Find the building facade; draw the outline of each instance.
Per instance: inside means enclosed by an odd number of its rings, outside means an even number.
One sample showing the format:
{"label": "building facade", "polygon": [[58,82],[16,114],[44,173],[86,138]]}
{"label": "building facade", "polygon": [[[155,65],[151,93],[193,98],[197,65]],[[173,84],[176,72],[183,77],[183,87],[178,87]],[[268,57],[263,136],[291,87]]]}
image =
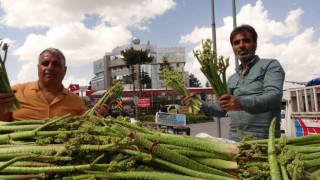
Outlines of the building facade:
{"label": "building facade", "polygon": [[[151,79],[151,86],[147,89],[158,89],[165,88],[163,84],[163,79],[159,77],[161,64],[165,61],[162,60],[166,59],[170,66],[179,71],[184,73],[185,85],[189,88],[189,72],[184,71],[185,61],[185,47],[161,48],[157,48],[157,46],[149,43],[145,44],[140,44],[140,39],[133,39],[132,44],[123,46],[117,47],[111,52],[107,52],[102,59],[98,60],[93,63],[94,77],[91,81],[91,86],[92,90],[102,90],[107,89],[111,86],[114,79],[124,81],[124,90],[133,90],[133,82],[137,91],[140,86],[138,79],[132,82],[131,75],[131,70],[127,66],[121,55],[121,51],[124,51],[132,47],[136,50],[149,50],[150,56],[153,56],[154,58],[153,62],[147,64],[143,64],[140,66],[140,70],[148,73],[148,74]],[[138,74],[139,65],[135,65],[135,73]],[[142,87],[145,89],[148,87]]]}

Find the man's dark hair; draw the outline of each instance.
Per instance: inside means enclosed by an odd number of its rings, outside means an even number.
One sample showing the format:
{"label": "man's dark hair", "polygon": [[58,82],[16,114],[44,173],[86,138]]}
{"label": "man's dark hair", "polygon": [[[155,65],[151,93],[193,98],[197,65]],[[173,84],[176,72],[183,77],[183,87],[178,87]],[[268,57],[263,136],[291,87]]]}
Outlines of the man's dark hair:
{"label": "man's dark hair", "polygon": [[258,36],[255,30],[252,26],[245,24],[242,25],[237,27],[231,32],[230,37],[230,42],[232,46],[232,41],[235,35],[240,34],[238,33],[243,34],[246,32],[250,33],[252,37],[254,42],[257,43],[257,40]]}
{"label": "man's dark hair", "polygon": [[55,54],[56,55],[64,61],[65,64],[66,62],[66,60],[64,55],[59,49],[55,48],[48,48],[44,50],[40,53],[39,58],[40,60],[41,55],[47,52],[51,54]]}

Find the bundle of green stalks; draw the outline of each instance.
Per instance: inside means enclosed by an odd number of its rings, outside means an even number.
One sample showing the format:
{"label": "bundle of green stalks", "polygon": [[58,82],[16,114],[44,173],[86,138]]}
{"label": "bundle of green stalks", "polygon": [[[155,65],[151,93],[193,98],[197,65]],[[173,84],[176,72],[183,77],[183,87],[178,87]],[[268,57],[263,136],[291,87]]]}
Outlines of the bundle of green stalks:
{"label": "bundle of green stalks", "polygon": [[189,111],[189,112],[193,114],[197,114],[200,109],[202,102],[197,98],[193,96],[191,96],[190,95],[190,93],[187,89],[184,83],[183,74],[183,72],[179,72],[179,71],[169,68],[165,68],[161,71],[163,72],[164,84],[165,86],[169,86],[170,87],[176,91],[181,95],[185,96],[190,96],[190,100]]}
{"label": "bundle of green stalks", "polygon": [[204,40],[206,41],[202,41],[202,51],[200,50],[193,50],[194,55],[197,59],[199,62],[201,66],[201,70],[206,77],[208,81],[213,89],[217,97],[219,97],[224,94],[228,94],[227,88],[226,71],[229,65],[229,58],[224,58],[223,56],[219,56],[219,58],[217,58],[217,52],[212,50],[212,40],[208,39]]}
{"label": "bundle of green stalks", "polygon": [[[0,89],[0,93],[13,93],[12,89],[11,88],[7,73],[6,69],[5,64],[7,58],[8,48],[9,47],[7,43],[3,43],[3,41],[1,41],[0,44],[0,46],[4,52],[4,54],[3,59],[0,55]],[[11,112],[15,110],[20,108],[20,104],[17,98],[16,99],[15,103],[7,107],[7,110]]]}
{"label": "bundle of green stalks", "polygon": [[104,93],[103,97],[99,99],[99,101],[95,104],[93,108],[92,108],[84,114],[89,115],[93,115],[95,112],[96,107],[101,105],[104,104],[109,104],[115,99],[119,96],[122,95],[124,87],[123,86],[123,82],[121,81],[114,80],[113,82],[113,86],[112,86]]}

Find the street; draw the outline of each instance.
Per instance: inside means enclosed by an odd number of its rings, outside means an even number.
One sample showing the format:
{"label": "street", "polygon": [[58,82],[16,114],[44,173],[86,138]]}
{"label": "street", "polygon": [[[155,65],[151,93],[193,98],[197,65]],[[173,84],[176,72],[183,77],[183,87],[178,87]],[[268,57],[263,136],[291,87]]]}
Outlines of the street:
{"label": "street", "polygon": [[[204,123],[189,124],[186,126],[190,127],[191,132],[190,133],[191,136],[194,136],[199,133],[206,133],[214,137],[219,137],[218,128],[217,118],[215,118],[215,121],[206,122]],[[224,118],[220,118],[221,136],[221,138],[228,138],[228,133],[229,127],[230,117],[222,117]]]}

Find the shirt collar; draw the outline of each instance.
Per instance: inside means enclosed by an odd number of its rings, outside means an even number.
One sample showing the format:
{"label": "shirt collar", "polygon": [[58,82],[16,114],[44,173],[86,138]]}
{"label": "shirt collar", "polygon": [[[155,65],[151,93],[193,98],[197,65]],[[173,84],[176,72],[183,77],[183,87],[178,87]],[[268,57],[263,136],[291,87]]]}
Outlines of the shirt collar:
{"label": "shirt collar", "polygon": [[[253,59],[248,63],[246,69],[248,70],[257,63],[258,60],[259,62],[259,58],[260,59],[258,55],[255,55]],[[236,72],[239,73],[241,73],[242,67],[244,65],[240,64]]]}
{"label": "shirt collar", "polygon": [[[41,91],[39,85],[39,80],[32,82],[31,86],[31,90],[34,90],[38,92]],[[64,88],[64,87],[63,85],[63,89],[62,93],[64,94],[68,94],[68,89]]]}

